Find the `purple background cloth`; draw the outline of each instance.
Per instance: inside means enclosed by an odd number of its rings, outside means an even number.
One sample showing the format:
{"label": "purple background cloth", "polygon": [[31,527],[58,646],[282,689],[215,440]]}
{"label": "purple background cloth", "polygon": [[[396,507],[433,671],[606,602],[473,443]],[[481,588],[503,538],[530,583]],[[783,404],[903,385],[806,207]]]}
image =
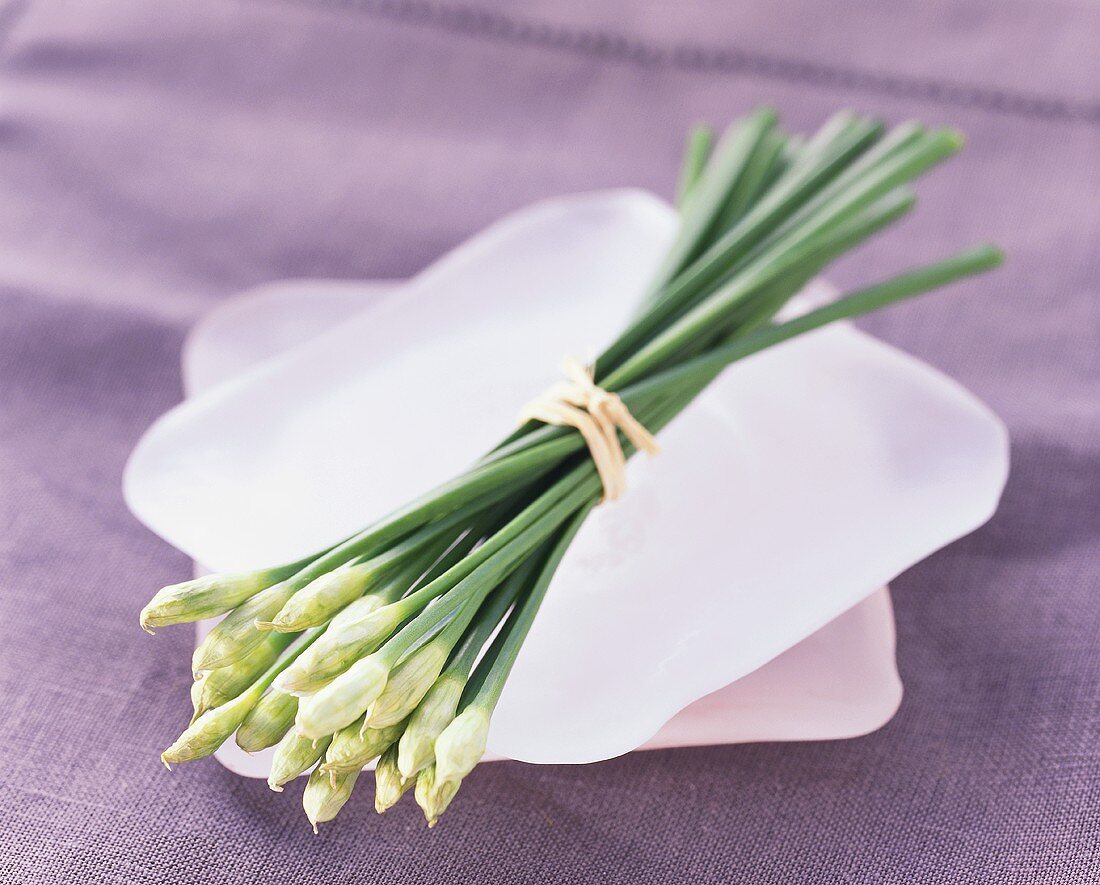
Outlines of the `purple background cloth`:
{"label": "purple background cloth", "polygon": [[[0,879],[34,882],[444,882],[1096,882],[1100,876],[1100,141],[1100,6],[1068,0],[838,0],[686,5],[639,0],[496,3],[461,7],[414,1],[199,0],[177,4],[122,0],[58,4],[11,1],[0,6],[0,867]],[[294,788],[279,796],[208,761],[166,774],[156,756],[186,722],[190,629],[165,629],[153,640],[137,630],[137,611],[154,589],[187,576],[189,563],[131,519],[118,491],[125,456],[149,422],[180,399],[178,353],[185,330],[208,308],[241,288],[288,276],[368,278],[406,276],[499,215],[545,195],[630,183],[670,194],[684,128],[698,117],[722,121],[763,100],[777,104],[792,127],[811,127],[839,106],[956,125],[971,137],[967,153],[923,182],[917,215],[830,273],[842,285],[873,278],[983,238],[1002,243],[1011,259],[1001,272],[865,321],[865,327],[945,370],[994,406],[1012,430],[1014,468],[1000,512],[987,526],[912,569],[894,583],[905,702],[888,727],[857,741],[656,751],[580,768],[493,764],[476,770],[440,827],[429,833],[411,801],[378,819],[366,790],[317,838],[309,832]]]}

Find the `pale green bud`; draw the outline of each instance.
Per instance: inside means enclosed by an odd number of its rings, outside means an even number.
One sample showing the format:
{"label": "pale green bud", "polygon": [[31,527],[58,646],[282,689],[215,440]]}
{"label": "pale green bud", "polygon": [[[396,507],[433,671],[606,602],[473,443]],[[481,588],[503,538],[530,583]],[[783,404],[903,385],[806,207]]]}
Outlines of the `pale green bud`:
{"label": "pale green bud", "polygon": [[190,690],[190,695],[194,712],[191,720],[192,724],[205,710],[202,706],[202,700],[203,688],[202,683],[204,676],[199,676],[201,677],[193,681]]}
{"label": "pale green bud", "polygon": [[267,620],[274,616],[294,592],[293,588],[285,584],[278,584],[258,593],[241,604],[214,626],[194,652],[191,669],[196,673],[228,666],[243,659],[252,651],[269,638],[267,634],[257,629],[254,623],[258,620]]}
{"label": "pale green bud", "polygon": [[435,765],[430,765],[417,774],[414,794],[415,800],[425,815],[429,828],[434,827],[457,793],[462,780],[448,780],[440,781],[437,777]]}
{"label": "pale green bud", "polygon": [[371,707],[367,720],[368,726],[381,727],[404,721],[416,707],[435,682],[447,661],[449,649],[444,643],[432,641],[425,644],[401,661],[391,672],[384,690]]}
{"label": "pale green bud", "polygon": [[347,620],[340,626],[335,622],[278,677],[275,685],[289,693],[303,695],[319,691],[363,657],[377,650],[392,634],[408,614],[397,604],[391,604],[359,617]]}
{"label": "pale green bud", "polygon": [[235,738],[237,745],[246,752],[253,753],[273,746],[283,739],[293,725],[298,705],[298,698],[272,688],[266,693],[248,714],[238,729]]}
{"label": "pale green bud", "polygon": [[404,726],[403,722],[383,728],[373,728],[364,726],[364,717],[361,717],[335,734],[326,754],[323,769],[336,772],[361,769],[372,760],[376,758],[397,741]]}
{"label": "pale green bud", "polygon": [[360,717],[375,701],[385,688],[390,668],[379,655],[375,654],[359,660],[334,680],[314,693],[301,698],[296,721],[297,729],[306,736],[316,738],[335,733]]}
{"label": "pale green bud", "polygon": [[387,595],[371,592],[364,595],[350,603],[333,616],[329,629],[342,629],[346,626],[366,617],[378,610],[387,604]]}
{"label": "pale green bud", "polygon": [[190,761],[212,755],[236,729],[259,699],[259,691],[249,691],[219,707],[206,712],[193,721],[177,740],[160,756],[162,760],[169,769],[171,763]]}
{"label": "pale green bud", "polygon": [[269,622],[261,622],[256,625],[261,629],[269,629],[281,632],[299,632],[308,628],[324,624],[345,606],[362,595],[374,573],[374,569],[367,563],[348,563],[319,577],[295,593]]}
{"label": "pale green bud", "polygon": [[401,773],[410,779],[434,760],[434,742],[440,734],[454,718],[465,684],[464,680],[458,677],[444,675],[438,679],[414,711],[399,741],[398,765]]}
{"label": "pale green bud", "polygon": [[375,769],[376,790],[375,795],[375,807],[377,812],[381,814],[396,804],[405,792],[415,784],[413,779],[404,777],[398,768],[397,761],[397,747],[395,743],[381,757]]}
{"label": "pale green bud", "polygon": [[163,587],[140,612],[141,628],[152,635],[156,627],[201,620],[222,614],[234,608],[267,586],[271,582],[265,572],[249,572],[227,575],[215,574]]}
{"label": "pale green bud", "polygon": [[[266,672],[291,642],[293,637],[278,635],[268,637],[242,659],[230,665],[209,671],[195,684],[201,687],[196,711],[198,715],[223,704],[242,693]],[[193,702],[196,696],[192,693]]]}
{"label": "pale green bud", "polygon": [[329,736],[318,741],[310,740],[291,729],[282,739],[276,747],[268,777],[269,788],[277,792],[281,792],[284,784],[292,780],[315,764],[324,754],[331,740]]}
{"label": "pale green bud", "polygon": [[332,776],[318,768],[311,773],[303,795],[303,807],[315,833],[317,833],[317,823],[332,821],[350,797],[355,784],[360,774],[359,770],[339,774]]}
{"label": "pale green bud", "polygon": [[490,721],[490,715],[478,706],[471,705],[464,710],[441,732],[434,745],[436,772],[436,781],[461,780],[475,767],[485,753]]}

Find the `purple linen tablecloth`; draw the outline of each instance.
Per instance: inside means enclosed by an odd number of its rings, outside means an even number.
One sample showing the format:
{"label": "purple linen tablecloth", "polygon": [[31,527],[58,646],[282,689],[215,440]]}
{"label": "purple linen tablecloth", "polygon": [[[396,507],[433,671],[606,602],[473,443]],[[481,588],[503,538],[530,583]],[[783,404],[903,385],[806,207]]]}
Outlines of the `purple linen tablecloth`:
{"label": "purple linen tablecloth", "polygon": [[[0,759],[0,879],[17,882],[1045,882],[1100,881],[1100,75],[1100,6],[1082,1],[942,0],[668,4],[647,0],[454,6],[414,1],[10,2],[0,5]],[[986,237],[1005,245],[1011,262],[998,274],[868,320],[865,327],[947,371],[991,404],[1012,429],[1014,469],[1001,510],[991,523],[896,580],[900,667],[908,694],[894,722],[858,741],[657,751],[586,767],[485,766],[474,773],[442,825],[429,833],[411,802],[378,819],[364,798],[314,838],[292,789],[280,797],[207,761],[167,774],[156,757],[186,719],[189,629],[142,635],[135,614],[154,588],[187,576],[188,562],[132,520],[119,496],[120,470],[139,433],[180,398],[178,351],[187,327],[208,308],[240,288],[287,276],[366,278],[406,276],[501,213],[548,195],[627,183],[670,192],[683,128],[698,117],[723,120],[761,101],[775,102],[791,125],[809,128],[838,106],[957,125],[971,136],[969,151],[923,183],[921,212],[832,275],[849,284]]]}

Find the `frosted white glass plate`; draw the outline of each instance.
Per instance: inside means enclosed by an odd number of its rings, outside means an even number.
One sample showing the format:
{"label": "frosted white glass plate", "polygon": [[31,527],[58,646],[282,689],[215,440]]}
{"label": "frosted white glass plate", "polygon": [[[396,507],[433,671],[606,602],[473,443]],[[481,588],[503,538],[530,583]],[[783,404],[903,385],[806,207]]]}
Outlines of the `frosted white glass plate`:
{"label": "frosted white glass plate", "polygon": [[[775,740],[819,740],[853,737],[875,729],[887,722],[900,704],[902,688],[895,666],[893,614],[887,589],[881,589],[757,670],[682,709],[640,748],[647,749]],[[294,345],[308,335],[316,335],[377,304],[400,284],[297,280],[260,287],[222,303],[193,329],[183,348],[184,391],[191,397]],[[230,741],[219,749],[216,758],[238,775],[266,778],[272,750],[250,756]],[[196,634],[200,642],[213,621],[200,624]],[[827,287],[818,288],[817,295],[828,297]]]}
{"label": "frosted white glass plate", "polygon": [[[663,455],[631,465],[628,497],[595,513],[564,561],[495,717],[489,748],[503,756],[541,762],[584,762],[616,755],[645,743],[679,710],[745,676],[805,640],[913,563],[984,522],[994,509],[1007,473],[1007,443],[1002,423],[971,395],[931,368],[850,328],[836,326],[737,364],[662,435]],[[213,568],[242,568],[284,560],[335,540],[461,469],[510,428],[516,406],[553,379],[563,353],[589,354],[609,339],[628,312],[674,230],[674,213],[647,193],[618,191],[541,203],[488,228],[373,307],[195,397],[164,416],[141,441],[128,467],[124,489],[133,512],[166,538]]]}

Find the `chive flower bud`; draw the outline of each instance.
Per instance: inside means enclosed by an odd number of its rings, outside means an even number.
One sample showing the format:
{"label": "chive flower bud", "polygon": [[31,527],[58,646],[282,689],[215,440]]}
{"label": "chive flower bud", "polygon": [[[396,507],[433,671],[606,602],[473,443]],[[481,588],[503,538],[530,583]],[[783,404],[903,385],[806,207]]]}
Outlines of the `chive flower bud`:
{"label": "chive flower bud", "polygon": [[207,711],[194,720],[175,742],[161,756],[162,762],[170,769],[171,763],[190,761],[212,755],[238,727],[259,699],[261,693],[257,690],[250,690],[219,707]]}
{"label": "chive flower bud", "polygon": [[455,796],[463,779],[477,764],[484,755],[489,726],[490,713],[478,705],[470,705],[443,730],[435,742],[436,762],[418,772],[414,798],[425,814],[429,827],[433,827]]}
{"label": "chive flower bud", "polygon": [[194,684],[200,686],[199,698],[196,708],[197,715],[221,705],[243,692],[268,670],[295,637],[288,635],[274,635],[268,637],[244,658],[230,665],[209,671]]}
{"label": "chive flower bud", "polygon": [[346,626],[366,617],[386,605],[390,600],[389,594],[370,592],[354,600],[334,615],[330,623],[329,629],[342,629]]}
{"label": "chive flower bud", "polygon": [[414,792],[415,800],[422,810],[430,828],[434,827],[457,793],[461,780],[446,780],[440,781],[437,777],[435,765],[430,765],[417,774]]}
{"label": "chive flower bud", "polygon": [[466,680],[445,674],[439,678],[421,701],[412,715],[399,741],[398,763],[401,774],[410,779],[434,760],[434,744],[439,735],[453,721]]}
{"label": "chive flower bud", "polygon": [[446,663],[450,650],[450,644],[438,641],[430,641],[409,655],[393,669],[383,691],[371,707],[366,723],[372,727],[382,727],[403,722],[416,707],[435,682]]}
{"label": "chive flower bud", "polygon": [[214,574],[167,586],[158,591],[150,602],[142,609],[139,617],[141,628],[152,635],[156,627],[196,621],[222,614],[234,608],[270,584],[270,580],[266,572],[248,572],[228,575]]}
{"label": "chive flower bud", "polygon": [[355,784],[360,774],[359,770],[342,773],[332,777],[318,767],[311,773],[303,795],[303,806],[315,834],[319,831],[316,824],[333,820],[350,797]]}
{"label": "chive flower bud", "polygon": [[193,715],[191,720],[192,724],[205,710],[202,706],[202,699],[203,689],[202,682],[205,675],[204,674],[193,681],[190,690],[190,695],[193,708]]}
{"label": "chive flower bud", "polygon": [[298,698],[272,688],[266,693],[249,713],[237,730],[235,738],[237,745],[246,752],[253,753],[275,745],[281,741],[293,725],[298,705]]}
{"label": "chive flower bud", "polygon": [[281,792],[284,785],[308,769],[323,756],[330,743],[331,738],[327,736],[318,741],[307,738],[291,729],[280,741],[276,747],[269,772],[268,785],[271,790]]}
{"label": "chive flower bud", "polygon": [[400,604],[390,604],[360,618],[348,621],[338,626],[335,622],[278,677],[276,685],[285,692],[301,695],[317,692],[347,670],[356,661],[378,649],[409,614]]}
{"label": "chive flower bud", "polygon": [[475,767],[485,753],[490,720],[490,714],[479,705],[469,705],[440,733],[434,744],[436,775],[436,781],[461,780]]}
{"label": "chive flower bud", "polygon": [[304,735],[313,739],[332,734],[353,722],[371,706],[385,688],[389,673],[389,666],[379,654],[372,654],[358,661],[330,683],[313,694],[301,697],[295,726]]}
{"label": "chive flower bud", "polygon": [[395,743],[382,755],[375,769],[375,808],[377,813],[381,814],[396,804],[407,790],[414,786],[414,779],[405,777],[400,771],[397,764],[397,747]]}
{"label": "chive flower bud", "polygon": [[286,584],[277,584],[256,594],[234,609],[212,628],[203,641],[195,650],[192,660],[192,669],[196,673],[228,666],[244,658],[267,639],[268,635],[256,628],[255,621],[272,618],[294,593],[294,588]]}
{"label": "chive flower bud", "polygon": [[339,567],[319,577],[298,591],[290,598],[270,621],[257,623],[258,628],[286,632],[296,632],[325,623],[345,606],[362,595],[376,570],[368,563],[351,562]]}
{"label": "chive flower bud", "polygon": [[404,726],[404,722],[382,728],[367,727],[364,723],[365,717],[361,717],[336,733],[326,753],[323,768],[331,772],[337,772],[361,769],[372,760],[376,758],[397,741]]}

